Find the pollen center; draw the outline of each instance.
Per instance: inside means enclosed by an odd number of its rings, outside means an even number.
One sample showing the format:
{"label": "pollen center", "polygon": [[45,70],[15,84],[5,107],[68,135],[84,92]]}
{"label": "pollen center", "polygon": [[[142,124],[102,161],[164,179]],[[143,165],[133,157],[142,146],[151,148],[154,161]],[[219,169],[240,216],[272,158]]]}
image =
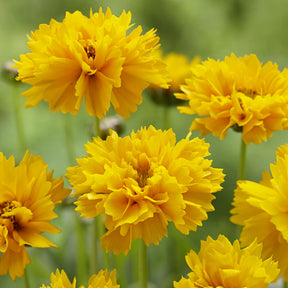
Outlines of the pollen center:
{"label": "pollen center", "polygon": [[147,183],[147,179],[149,178],[148,170],[144,169],[140,169],[142,170],[138,171],[138,175],[137,180],[139,187],[143,188],[146,184]]}
{"label": "pollen center", "polygon": [[149,160],[146,154],[144,153],[143,153],[139,155],[137,166],[136,171],[137,169],[137,177],[136,181],[137,181],[140,188],[143,188],[147,183],[147,179],[151,176],[149,172],[150,170],[150,165]]}
{"label": "pollen center", "polygon": [[13,226],[13,227],[16,231],[19,228],[17,223],[15,220],[15,215],[13,212],[14,209],[22,206],[21,205],[19,202],[15,201],[10,201],[12,202],[6,201],[5,201],[0,204],[0,220],[9,220],[9,221]]}
{"label": "pollen center", "polygon": [[240,92],[244,94],[248,97],[254,99],[258,94],[257,92],[251,89],[247,89],[243,88],[245,89],[239,89],[238,92]]}
{"label": "pollen center", "polygon": [[95,47],[91,45],[90,45],[84,48],[87,54],[88,58],[93,58],[94,60],[95,56],[95,52],[96,54]]}
{"label": "pollen center", "polygon": [[88,40],[79,40],[80,43],[83,47],[87,55],[88,59],[93,59],[93,61],[96,55],[96,46],[95,48],[96,41]]}

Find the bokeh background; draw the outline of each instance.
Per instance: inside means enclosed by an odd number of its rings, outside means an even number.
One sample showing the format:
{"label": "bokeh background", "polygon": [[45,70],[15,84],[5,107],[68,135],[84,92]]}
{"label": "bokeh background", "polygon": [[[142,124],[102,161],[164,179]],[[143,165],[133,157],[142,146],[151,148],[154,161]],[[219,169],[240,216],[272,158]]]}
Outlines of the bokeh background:
{"label": "bokeh background", "polygon": [[[62,21],[67,10],[72,13],[77,10],[88,16],[91,8],[96,13],[101,6],[105,12],[108,5],[118,17],[124,9],[132,12],[132,22],[143,27],[144,32],[156,27],[164,53],[174,52],[185,54],[190,59],[198,55],[204,60],[209,57],[222,60],[232,52],[239,56],[255,53],[263,64],[268,61],[276,62],[281,70],[288,66],[288,39],[287,35],[288,19],[288,2],[284,0],[273,1],[269,0],[193,0],[105,0],[101,1],[91,0],[0,0],[0,65],[15,59],[19,59],[19,55],[28,52],[26,35],[37,29],[40,23],[49,23],[51,18]],[[222,141],[208,134],[204,139],[211,144],[210,149],[213,167],[223,168],[226,176],[222,191],[217,193],[214,201],[215,211],[208,214],[209,218],[196,232],[191,232],[189,236],[181,235],[170,225],[168,238],[164,238],[157,247],[152,245],[148,248],[150,281],[157,287],[172,287],[173,280],[179,281],[182,275],[186,274],[188,270],[184,257],[190,249],[199,250],[201,239],[206,240],[208,234],[215,239],[220,234],[224,234],[232,241],[237,238],[239,229],[229,222],[229,213],[238,174],[241,135],[229,130],[226,139]],[[56,176],[64,175],[69,164],[65,140],[65,117],[60,113],[55,114],[48,110],[48,103],[41,103],[37,107],[24,109],[25,100],[19,96],[28,86],[14,83],[1,76],[0,83],[0,150],[7,157],[14,155],[17,162],[22,158],[23,152],[20,148],[16,126],[13,100],[17,94],[22,116],[22,123],[25,131],[27,147],[34,154],[40,154],[48,165],[49,170],[53,169]],[[65,269],[71,280],[76,274],[77,258],[74,214],[73,207],[62,207],[58,212],[60,217],[54,221],[63,231],[60,235],[47,236],[60,248],[42,249],[28,249],[33,263],[27,267],[32,287],[39,287],[44,283],[49,283],[50,272],[55,272],[56,268]],[[258,145],[250,144],[247,149],[247,158],[246,179],[259,181],[263,171],[269,169],[269,164],[275,161],[275,151],[279,145],[287,143],[288,131],[278,131],[268,141]],[[143,126],[152,124],[157,128],[162,128],[164,108],[152,102],[147,90],[143,95],[143,103],[139,108],[125,123],[123,135],[127,135]],[[69,117],[72,130],[71,138],[77,157],[85,153],[84,144],[91,139],[90,131],[93,120],[82,109],[78,115]],[[181,115],[175,107],[169,107],[170,126],[179,140],[186,136],[193,118],[187,115]],[[128,287],[137,278],[131,271],[135,265],[133,253],[129,253],[127,258],[120,256],[115,260],[121,267],[121,272],[128,281],[121,287]],[[7,276],[0,276],[0,287],[24,287],[24,279],[18,279],[14,282]],[[84,229],[89,233],[89,224],[83,222]],[[196,131],[192,136],[197,137]]]}

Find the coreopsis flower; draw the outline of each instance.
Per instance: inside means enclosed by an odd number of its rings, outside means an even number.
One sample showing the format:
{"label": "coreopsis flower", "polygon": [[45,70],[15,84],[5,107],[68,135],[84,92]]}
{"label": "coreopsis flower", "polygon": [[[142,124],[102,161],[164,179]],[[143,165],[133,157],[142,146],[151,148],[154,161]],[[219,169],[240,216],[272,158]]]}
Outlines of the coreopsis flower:
{"label": "coreopsis flower", "polygon": [[106,232],[101,239],[101,246],[106,248],[107,252],[113,250],[115,254],[123,253],[127,255],[133,239],[142,238],[147,246],[152,243],[157,245],[163,236],[167,236],[167,222],[173,222],[178,230],[185,234],[201,225],[203,220],[207,219],[207,212],[214,210],[211,202],[214,198],[213,192],[220,191],[224,176],[221,169],[211,168],[212,161],[204,158],[209,155],[208,149],[210,145],[199,139],[184,139],[176,144],[176,138],[172,130],[160,131],[151,126],[147,128],[142,128],[137,132],[123,138],[119,137],[115,131],[110,131],[110,135],[103,141],[99,136],[85,146],[88,156],[77,160],[78,166],[68,168],[66,176],[69,180],[78,199],[76,203],[76,210],[80,212],[82,217],[92,218],[103,212],[106,216],[105,224]]}
{"label": "coreopsis flower", "polygon": [[159,50],[155,50],[154,55],[160,59],[166,66],[167,71],[169,76],[169,88],[159,88],[159,86],[151,86],[151,95],[154,102],[167,105],[178,105],[182,101],[175,98],[173,94],[176,92],[180,92],[180,85],[185,84],[185,79],[191,75],[191,68],[200,63],[200,57],[196,56],[190,62],[185,55],[172,52],[164,56],[162,51],[158,49]]}
{"label": "coreopsis flower", "polygon": [[[159,57],[160,57],[165,64],[166,64],[168,73],[170,79],[169,84],[170,85],[168,89],[173,92],[180,91],[180,85],[184,84],[185,83],[185,79],[189,77],[191,74],[191,69],[196,65],[200,63],[200,57],[196,56],[190,62],[188,59],[185,55],[172,52],[164,56],[165,55],[160,54],[162,52],[159,52]],[[157,49],[156,53],[159,51]]]}
{"label": "coreopsis flower", "polygon": [[251,181],[238,181],[234,197],[231,221],[236,224],[242,225],[243,227],[240,238],[242,244],[247,245],[256,238],[258,242],[263,243],[263,258],[265,259],[271,256],[279,262],[279,267],[284,277],[284,281],[288,283],[288,265],[287,261],[288,257],[288,197],[287,193],[288,177],[288,145],[281,145],[276,152],[276,163],[270,165],[271,175],[267,170],[263,174],[263,179],[259,184]]}
{"label": "coreopsis flower", "polygon": [[[107,270],[100,270],[97,275],[95,274],[91,276],[88,282],[88,288],[118,288],[121,286],[117,284],[116,277],[116,270],[114,270],[109,274]],[[76,278],[74,278],[72,283],[71,283],[66,274],[62,269],[60,273],[58,269],[57,268],[56,273],[56,274],[52,273],[50,279],[51,277],[51,287],[49,286],[42,285],[41,288],[76,288]],[[85,288],[82,284],[79,288]]]}
{"label": "coreopsis flower", "polygon": [[0,187],[1,192],[0,197],[0,250],[1,254],[0,265],[0,275],[9,273],[12,279],[23,276],[25,267],[31,261],[25,246],[39,247],[43,248],[52,246],[57,247],[52,242],[42,235],[43,232],[52,233],[59,233],[60,230],[48,222],[58,216],[54,211],[55,205],[67,197],[70,191],[63,188],[63,180],[61,177],[57,178],[53,178],[53,170],[47,173],[47,166],[44,162],[41,156],[34,156],[27,151],[22,161],[16,167],[13,156],[7,159],[0,153]]}
{"label": "coreopsis flower", "polygon": [[[27,45],[31,52],[20,56],[20,61],[16,61],[19,74],[18,79],[33,86],[21,95],[28,98],[26,107],[36,106],[41,100],[49,102],[50,111],[68,113],[76,114],[79,110],[85,94],[86,112],[99,118],[104,117],[112,102],[116,112],[124,118],[128,118],[131,112],[137,111],[137,106],[142,100],[142,91],[151,83],[166,87],[165,66],[153,56],[151,52],[158,48],[157,44],[159,40],[153,29],[142,35],[141,25],[131,31],[131,13],[123,12],[120,17],[113,16],[108,7],[105,15],[100,7],[99,13],[90,13],[90,17],[84,16],[81,12],[77,11],[71,14],[67,12],[63,22],[58,22],[52,19],[49,25],[44,24],[40,25],[38,30],[32,32]],[[131,32],[127,33],[130,28]]]}
{"label": "coreopsis flower", "polygon": [[230,57],[225,57],[224,61],[209,59],[196,66],[192,71],[193,75],[186,80],[186,84],[181,87],[183,93],[174,94],[177,98],[190,101],[188,106],[178,107],[181,113],[188,114],[198,114],[199,116],[194,119],[189,130],[200,130],[202,135],[212,132],[214,136],[220,136],[220,139],[225,139],[228,128],[232,127],[239,131],[242,131],[242,139],[247,145],[251,142],[257,144],[267,140],[267,137],[271,137],[274,131],[287,129],[288,111],[288,82],[282,72],[278,70],[277,64],[273,64],[269,61],[264,65],[259,61],[256,55],[248,55],[238,58],[232,53]]}
{"label": "coreopsis flower", "polygon": [[261,258],[261,244],[257,244],[255,241],[248,246],[242,249],[240,247],[239,241],[235,240],[232,245],[229,240],[223,235],[219,235],[218,240],[213,240],[209,235],[206,241],[201,241],[201,247],[198,256],[192,249],[190,252],[185,258],[188,265],[192,271],[188,274],[188,278],[183,278],[178,282],[174,282],[174,287],[177,288],[216,288],[220,287],[231,288],[261,288],[268,287],[269,283],[276,280],[279,274],[279,270],[277,267],[277,262],[275,262],[270,258],[264,261]]}

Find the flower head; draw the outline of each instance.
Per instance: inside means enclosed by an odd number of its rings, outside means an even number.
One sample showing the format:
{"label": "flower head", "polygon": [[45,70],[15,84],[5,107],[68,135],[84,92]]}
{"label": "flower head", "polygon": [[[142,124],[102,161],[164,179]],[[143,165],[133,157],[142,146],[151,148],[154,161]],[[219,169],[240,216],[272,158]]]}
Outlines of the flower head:
{"label": "flower head", "polygon": [[263,288],[268,287],[269,283],[276,280],[279,274],[279,270],[277,267],[277,263],[272,261],[271,258],[264,261],[261,258],[261,245],[254,242],[242,250],[237,239],[232,245],[225,236],[220,235],[217,240],[213,240],[209,235],[206,241],[201,241],[201,247],[198,256],[192,249],[186,257],[186,261],[192,271],[188,275],[189,279],[183,278],[178,282],[174,282],[174,287],[177,288],[201,288],[199,287],[214,288],[222,287],[229,288],[240,288],[244,287],[249,288]]}
{"label": "flower head", "polygon": [[267,170],[263,174],[263,179],[259,184],[251,181],[238,181],[234,197],[231,221],[236,224],[242,225],[243,227],[240,238],[242,244],[247,245],[257,238],[257,241],[263,244],[263,259],[273,256],[279,263],[279,267],[284,277],[284,281],[288,282],[288,265],[287,261],[288,257],[288,196],[287,192],[288,178],[288,145],[279,147],[276,153],[277,159],[276,163],[271,165],[271,175]]}
{"label": "flower head", "polygon": [[120,17],[113,16],[109,8],[105,15],[100,8],[99,13],[91,13],[89,18],[77,11],[72,14],[67,12],[63,22],[52,20],[49,25],[42,24],[29,38],[28,46],[31,52],[20,56],[20,61],[16,61],[19,74],[18,79],[33,86],[22,95],[28,98],[26,103],[27,107],[35,106],[42,100],[49,102],[50,110],[66,112],[75,114],[79,111],[84,95],[87,112],[100,118],[104,117],[112,102],[116,112],[127,119],[131,112],[137,111],[137,106],[142,100],[142,92],[150,83],[167,86],[164,66],[150,53],[157,49],[159,40],[153,29],[142,35],[142,29],[140,25],[128,34],[126,30],[131,29],[131,14],[124,11]]}
{"label": "flower head", "polygon": [[169,87],[165,88],[161,87],[159,89],[159,85],[152,85],[150,88],[150,94],[154,103],[168,106],[172,105],[175,106],[180,104],[183,100],[176,99],[174,95],[175,92],[180,92],[180,85],[184,84],[186,79],[191,75],[191,70],[193,66],[197,65],[200,61],[200,57],[195,57],[190,63],[186,56],[182,54],[178,54],[173,52],[168,54],[164,56],[161,50],[156,50],[153,54],[161,61],[166,65],[166,69],[168,73],[169,77]]}
{"label": "flower head", "polygon": [[188,59],[185,55],[172,52],[164,56],[161,50],[157,50],[153,53],[166,64],[166,68],[170,79],[169,84],[170,85],[168,89],[175,92],[180,90],[180,85],[184,84],[185,83],[185,79],[191,76],[191,69],[195,66],[200,63],[200,57],[196,56],[190,62]]}
{"label": "flower head", "polygon": [[55,205],[67,197],[70,191],[63,188],[63,181],[61,177],[57,178],[52,178],[53,171],[47,172],[47,166],[41,157],[32,155],[27,151],[22,161],[16,167],[13,156],[7,159],[0,152],[0,188],[1,192],[0,199],[0,252],[2,253],[0,261],[0,276],[8,272],[13,280],[17,277],[23,276],[25,266],[30,263],[29,256],[25,246],[39,247],[43,248],[52,246],[56,247],[52,242],[40,234],[44,232],[53,233],[59,233],[60,230],[48,222],[58,216],[54,211]]}
{"label": "flower head", "polygon": [[[96,276],[95,274],[91,276],[88,282],[88,288],[118,288],[121,287],[117,284],[116,279],[116,270],[114,270],[109,274],[107,270],[100,270],[98,274]],[[51,276],[51,287],[49,286],[42,285],[41,288],[76,288],[76,281],[75,277],[72,283],[71,283],[68,278],[66,274],[62,269],[61,273],[57,268],[56,273],[56,274],[52,273]],[[80,286],[80,288],[85,288],[84,286]]]}
{"label": "flower head", "polygon": [[72,283],[71,283],[66,274],[63,269],[62,271],[61,269],[61,273],[57,268],[56,273],[57,274],[52,273],[50,277],[51,282],[51,286],[45,286],[44,284],[40,287],[43,288],[76,288],[76,278],[74,278]]}
{"label": "flower head", "polygon": [[183,93],[175,94],[178,99],[189,100],[189,106],[179,107],[180,112],[186,114],[197,114],[201,116],[193,120],[190,130],[201,130],[202,135],[212,132],[214,136],[220,136],[220,139],[225,139],[228,128],[233,127],[242,132],[242,138],[247,145],[251,142],[257,144],[267,140],[267,137],[271,137],[274,131],[288,129],[287,123],[288,117],[288,83],[284,74],[278,70],[278,65],[267,62],[263,67],[255,55],[247,55],[242,58],[238,58],[232,53],[230,57],[225,57],[224,61],[217,61],[210,59],[192,69],[193,76],[186,80],[186,85],[181,86]]}
{"label": "flower head", "polygon": [[171,130],[161,131],[151,126],[147,129],[143,128],[136,132],[132,132],[131,136],[121,138],[114,132],[104,140],[95,137],[93,142],[86,145],[87,156],[82,159],[78,159],[78,166],[68,168],[66,176],[69,180],[78,198],[76,210],[80,212],[83,217],[92,218],[103,212],[107,215],[105,223],[107,231],[102,238],[101,245],[105,247],[107,252],[113,250],[115,254],[123,253],[127,254],[130,248],[132,239],[142,238],[148,247],[149,243],[158,244],[162,237],[167,235],[167,225],[169,221],[174,223],[177,229],[185,234],[201,225],[203,220],[207,219],[207,211],[215,210],[210,202],[215,198],[212,193],[221,189],[220,185],[223,181],[224,176],[221,169],[211,168],[211,161],[204,158],[209,155],[208,150],[209,144],[197,138],[192,140],[184,139],[176,144],[175,134]]}

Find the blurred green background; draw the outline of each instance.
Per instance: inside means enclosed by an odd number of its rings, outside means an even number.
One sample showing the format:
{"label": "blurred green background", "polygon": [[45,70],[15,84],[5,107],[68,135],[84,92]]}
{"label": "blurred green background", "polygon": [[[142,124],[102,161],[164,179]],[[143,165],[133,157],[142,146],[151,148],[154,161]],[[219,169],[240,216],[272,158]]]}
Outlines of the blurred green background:
{"label": "blurred green background", "polygon": [[[288,17],[288,2],[284,0],[200,0],[196,1],[188,0],[107,0],[103,1],[77,0],[0,0],[0,64],[13,59],[19,59],[19,55],[28,52],[26,35],[37,29],[40,23],[49,23],[51,17],[62,22],[66,11],[73,12],[77,10],[88,16],[91,8],[96,13],[101,5],[105,12],[108,5],[118,17],[124,9],[132,12],[132,22],[143,27],[144,32],[156,27],[164,53],[174,52],[186,54],[190,59],[199,54],[204,60],[208,57],[221,60],[232,52],[239,56],[255,53],[263,63],[269,61],[276,62],[281,70],[288,65],[288,39],[287,35]],[[149,279],[157,287],[172,287],[173,280],[178,281],[188,270],[184,257],[192,249],[198,250],[201,239],[206,240],[208,234],[215,238],[221,233],[233,240],[237,238],[237,228],[229,222],[229,212],[237,179],[241,136],[234,131],[229,131],[225,140],[221,141],[210,135],[205,137],[207,142],[211,143],[210,150],[214,168],[223,168],[226,176],[222,191],[217,193],[214,201],[215,211],[209,213],[209,219],[195,232],[191,232],[189,236],[181,235],[174,229],[173,225],[169,226],[169,237],[162,240],[159,246],[150,246],[148,250],[149,256]],[[13,104],[13,93],[18,96],[22,114],[22,120],[27,140],[27,146],[33,154],[40,154],[48,165],[49,170],[54,169],[55,176],[65,175],[66,169],[69,165],[66,149],[64,128],[67,115],[49,111],[47,103],[41,103],[35,108],[24,109],[25,100],[18,95],[29,87],[22,85],[14,85],[6,79],[0,78],[0,150],[7,158],[14,154],[17,161],[21,159],[23,154],[19,147]],[[75,248],[76,239],[73,207],[64,208],[59,211],[59,217],[55,222],[63,231],[60,235],[48,236],[60,249],[28,249],[33,263],[27,267],[32,287],[40,287],[42,283],[49,283],[50,272],[55,272],[56,268],[65,269],[71,280],[76,273],[77,259]],[[259,181],[263,171],[269,169],[269,164],[275,161],[275,151],[278,146],[287,142],[288,131],[278,131],[268,141],[258,145],[250,144],[247,150],[247,160],[246,179]],[[162,129],[164,108],[151,102],[147,90],[143,95],[143,103],[139,108],[125,123],[123,135],[129,135],[132,129],[138,130],[141,126],[150,124]],[[94,121],[82,109],[78,115],[69,117],[72,129],[71,143],[74,142],[77,157],[84,153],[84,144],[91,139],[89,130]],[[191,116],[181,115],[175,107],[169,107],[170,126],[176,134],[178,140],[186,136],[192,120]],[[134,266],[133,253],[129,253],[127,258],[120,256],[115,261],[122,267],[120,272],[128,277],[124,287],[135,280],[130,271]],[[0,276],[0,287],[24,287],[24,279],[18,279],[14,282],[7,276]],[[89,233],[89,225],[83,222],[84,227]],[[199,134],[193,133],[195,137]]]}

